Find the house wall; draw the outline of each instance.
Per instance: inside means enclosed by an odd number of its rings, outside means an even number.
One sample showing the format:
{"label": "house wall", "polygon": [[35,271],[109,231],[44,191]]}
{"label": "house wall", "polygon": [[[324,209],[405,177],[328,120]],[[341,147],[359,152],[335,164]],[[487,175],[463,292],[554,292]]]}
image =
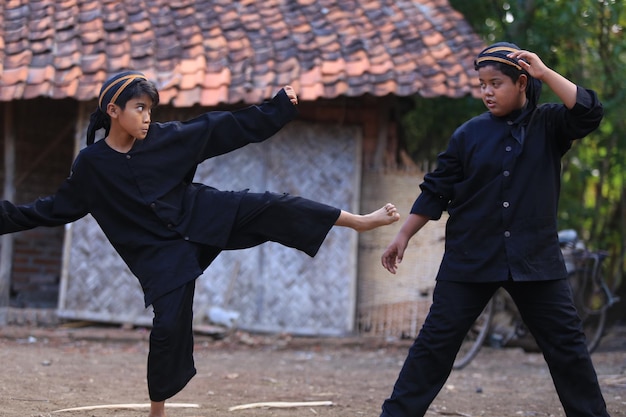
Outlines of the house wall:
{"label": "house wall", "polygon": [[363,336],[405,337],[414,338],[421,327],[431,304],[435,279],[444,250],[445,225],[447,217],[445,213],[439,221],[429,222],[409,244],[403,262],[396,275],[391,275],[380,265],[380,257],[399,229],[419,192],[419,187],[424,175],[400,149],[397,140],[396,125],[390,120],[395,104],[391,98],[380,100],[340,100],[315,106],[305,105],[300,108],[302,118],[329,123],[352,123],[361,126],[363,136],[360,199],[359,206],[362,213],[373,211],[388,202],[394,203],[401,213],[402,219],[396,224],[359,235],[357,272],[357,297],[355,317],[355,332]]}
{"label": "house wall", "polygon": [[383,336],[387,338],[415,338],[431,305],[435,279],[443,253],[444,247],[445,224],[447,217],[445,213],[440,220],[428,222],[410,242],[396,274],[392,275],[381,266],[380,258],[387,246],[393,239],[408,215],[415,199],[420,192],[418,187],[422,180],[424,173],[417,171],[395,170],[383,172],[364,172],[363,177],[363,186],[361,196],[361,206],[364,211],[372,209],[387,201],[393,202],[401,214],[401,221],[386,228],[381,228],[360,235],[359,244],[357,309],[356,316],[356,331],[363,336]]}
{"label": "house wall", "polygon": [[[382,123],[388,116],[388,107],[387,100],[381,99],[377,100],[369,99],[341,99],[330,101],[321,100],[314,103],[303,103],[299,105],[300,119],[317,123],[334,123],[340,125],[355,125],[360,127],[362,134],[362,169],[369,170],[376,165],[377,152],[379,148],[379,135]],[[384,163],[385,158],[382,154],[380,162]]]}
{"label": "house wall", "polygon": [[[14,136],[16,142],[15,203],[21,204],[33,201],[39,197],[53,193],[69,172],[74,150],[74,131],[77,102],[68,100],[35,99],[0,104],[0,115],[4,115],[6,106],[12,106]],[[18,307],[56,307],[59,288],[62,257],[63,227],[42,228],[16,233],[14,237],[14,250],[10,296],[10,305]],[[4,117],[0,117],[0,140],[2,144],[0,151],[4,159],[4,146],[5,132]],[[0,170],[0,188],[4,183],[4,170]]]}

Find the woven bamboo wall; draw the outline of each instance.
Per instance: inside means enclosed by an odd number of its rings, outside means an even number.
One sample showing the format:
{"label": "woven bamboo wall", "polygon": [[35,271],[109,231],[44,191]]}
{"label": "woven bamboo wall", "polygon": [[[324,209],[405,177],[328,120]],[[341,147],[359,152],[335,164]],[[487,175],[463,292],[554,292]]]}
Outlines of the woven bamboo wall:
{"label": "woven bamboo wall", "polygon": [[[222,253],[198,281],[194,306],[197,323],[204,321],[208,308],[215,306],[239,313],[238,327],[250,330],[316,335],[339,335],[351,332],[355,324],[357,235],[353,230],[333,228],[319,254],[313,259],[295,250],[271,243],[247,250]],[[361,138],[358,128],[326,124],[293,123],[267,142],[248,146],[232,153],[211,160],[201,165],[195,179],[224,190],[249,188],[253,191],[290,192],[353,211],[358,210],[360,175]],[[152,311],[143,308],[143,298],[139,285],[107,241],[93,219],[89,217],[68,226],[59,309],[62,318],[94,320],[118,323],[150,324]]]}
{"label": "woven bamboo wall", "polygon": [[382,228],[360,235],[359,246],[357,329],[361,335],[393,337],[416,337],[431,304],[435,278],[444,251],[445,213],[441,220],[429,222],[410,242],[396,275],[392,275],[381,266],[380,257],[397,232],[408,214],[415,199],[420,192],[419,185],[423,178],[423,173],[413,174],[401,172],[391,173],[364,173],[362,182],[368,186],[362,189],[362,210],[367,210],[387,201],[393,202],[401,212],[402,219],[390,227]]}

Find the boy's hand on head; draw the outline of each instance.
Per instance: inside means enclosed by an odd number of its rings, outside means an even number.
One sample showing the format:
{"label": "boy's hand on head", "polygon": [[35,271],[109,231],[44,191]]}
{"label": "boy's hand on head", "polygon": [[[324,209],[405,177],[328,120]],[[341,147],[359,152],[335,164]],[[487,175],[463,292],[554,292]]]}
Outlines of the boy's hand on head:
{"label": "boy's hand on head", "polygon": [[293,105],[297,105],[298,103],[298,99],[294,89],[289,85],[287,85],[283,88]]}
{"label": "boy's hand on head", "polygon": [[509,54],[508,57],[518,60],[519,65],[533,77],[541,81],[548,70],[547,66],[543,62],[536,54],[525,50],[521,50]]}

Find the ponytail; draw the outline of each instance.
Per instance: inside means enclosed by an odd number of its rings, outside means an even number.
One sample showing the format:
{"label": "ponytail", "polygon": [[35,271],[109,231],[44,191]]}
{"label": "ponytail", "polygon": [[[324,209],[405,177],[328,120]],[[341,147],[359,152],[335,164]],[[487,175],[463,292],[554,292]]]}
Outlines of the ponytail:
{"label": "ponytail", "polygon": [[105,138],[108,134],[110,129],[110,120],[108,115],[107,115],[98,108],[90,116],[90,120],[89,125],[87,129],[87,145],[94,144],[96,131],[100,129],[105,129]]}

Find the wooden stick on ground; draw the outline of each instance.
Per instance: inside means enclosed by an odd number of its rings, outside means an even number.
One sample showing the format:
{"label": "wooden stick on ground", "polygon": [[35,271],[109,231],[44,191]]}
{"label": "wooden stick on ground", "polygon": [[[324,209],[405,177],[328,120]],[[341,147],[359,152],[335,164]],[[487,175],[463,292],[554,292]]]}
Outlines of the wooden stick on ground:
{"label": "wooden stick on ground", "polygon": [[306,402],[264,402],[252,403],[235,406],[229,408],[229,411],[234,411],[255,408],[282,408],[301,407],[328,406],[333,405],[332,401],[308,401]]}
{"label": "wooden stick on ground", "polygon": [[[66,412],[73,411],[83,411],[101,409],[140,409],[149,408],[150,404],[120,404],[98,405],[61,409],[52,412],[54,413]],[[183,403],[166,403],[165,406],[167,408],[200,408],[199,404]]]}

